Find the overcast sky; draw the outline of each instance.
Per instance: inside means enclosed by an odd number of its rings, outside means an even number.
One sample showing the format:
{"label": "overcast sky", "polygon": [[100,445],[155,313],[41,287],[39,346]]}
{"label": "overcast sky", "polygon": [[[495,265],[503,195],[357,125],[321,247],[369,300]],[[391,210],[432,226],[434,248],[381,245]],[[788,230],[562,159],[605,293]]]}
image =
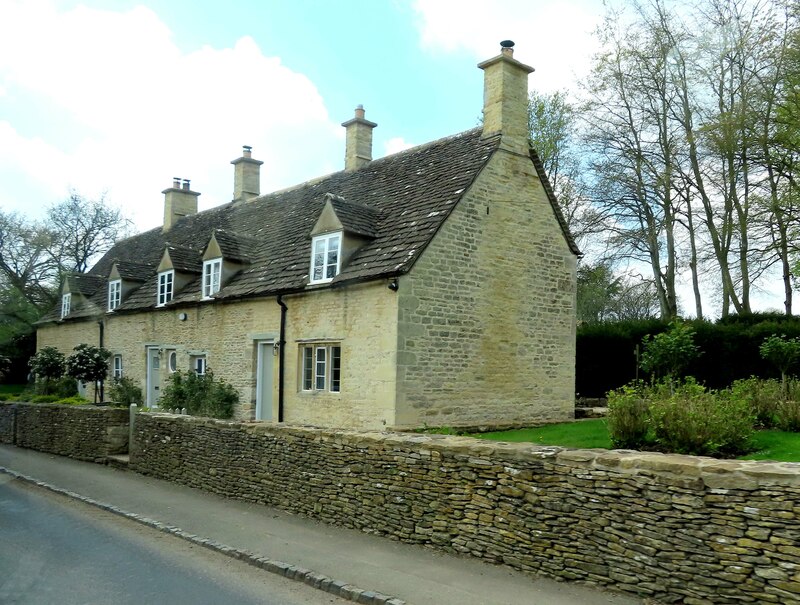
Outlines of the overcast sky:
{"label": "overcast sky", "polygon": [[367,118],[376,122],[374,157],[475,127],[482,108],[482,73],[475,64],[499,53],[499,41],[509,38],[517,42],[515,57],[537,68],[529,84],[542,90],[571,87],[577,74],[585,73],[593,44],[590,34],[602,15],[601,3],[588,0],[478,2],[467,0],[265,0],[198,3],[190,0],[92,1],[0,0],[0,205],[38,217],[46,206],[64,199],[71,188],[90,197],[106,191],[109,202],[123,208],[141,230],[162,224],[163,191],[176,176],[191,179],[203,209],[227,202],[232,198],[233,160],[241,155],[242,145],[252,145],[254,158],[262,160],[262,193],[282,188],[337,170],[343,167],[344,129],[339,125],[352,117],[356,104],[364,104]]}

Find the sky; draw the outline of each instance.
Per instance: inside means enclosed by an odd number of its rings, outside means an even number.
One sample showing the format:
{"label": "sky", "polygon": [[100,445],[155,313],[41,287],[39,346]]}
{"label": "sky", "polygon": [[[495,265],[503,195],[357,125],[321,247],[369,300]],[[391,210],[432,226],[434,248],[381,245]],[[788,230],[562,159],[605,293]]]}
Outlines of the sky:
{"label": "sky", "polygon": [[[344,168],[344,121],[353,117],[356,105],[363,104],[368,119],[376,123],[372,156],[376,158],[477,126],[482,110],[483,74],[476,64],[499,53],[501,39],[515,41],[515,58],[534,67],[528,88],[542,92],[573,88],[587,76],[596,43],[592,34],[605,13],[602,0],[238,0],[202,3],[190,0],[0,0],[0,208],[40,219],[48,206],[66,199],[71,191],[120,207],[140,232],[163,224],[163,190],[177,177],[191,180],[201,211],[230,201],[233,193],[233,165],[245,145],[253,146],[253,157],[262,161],[261,193],[276,191]],[[779,308],[782,298],[766,295],[757,300],[760,308]],[[691,308],[690,287],[686,285],[685,306]]]}
{"label": "sky", "polygon": [[352,118],[356,105],[364,104],[367,119],[377,122],[372,155],[379,157],[476,126],[482,109],[482,73],[475,64],[498,54],[501,39],[516,41],[516,58],[537,68],[530,83],[542,91],[571,87],[578,73],[587,70],[593,42],[590,33],[602,15],[602,4],[593,0],[505,0],[501,2],[462,0],[273,0],[200,3],[187,0],[27,1],[0,0],[0,205],[39,218],[47,206],[67,198],[71,189],[91,198],[104,195],[110,204],[121,207],[140,231],[161,225],[163,217],[163,192],[175,177],[190,179],[203,210],[232,200],[234,159],[240,156],[243,144],[253,146],[253,157],[262,161],[262,194],[342,169],[344,158],[344,121]]}

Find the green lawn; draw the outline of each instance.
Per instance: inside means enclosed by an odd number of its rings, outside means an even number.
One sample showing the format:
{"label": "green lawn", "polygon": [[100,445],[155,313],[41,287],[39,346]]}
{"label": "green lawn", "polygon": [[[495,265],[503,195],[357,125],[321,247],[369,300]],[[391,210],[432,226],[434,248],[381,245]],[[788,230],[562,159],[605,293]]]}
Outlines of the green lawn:
{"label": "green lawn", "polygon": [[[529,442],[541,445],[552,445],[577,448],[612,448],[604,419],[593,419],[567,423],[553,424],[536,428],[475,434],[474,437],[491,440],[511,442]],[[792,462],[800,462],[800,433],[791,433],[773,430],[756,431],[754,439],[756,451],[740,459],[768,460]]]}
{"label": "green lawn", "polygon": [[20,393],[24,390],[26,385],[10,385],[0,384],[0,394],[9,394],[16,395]]}

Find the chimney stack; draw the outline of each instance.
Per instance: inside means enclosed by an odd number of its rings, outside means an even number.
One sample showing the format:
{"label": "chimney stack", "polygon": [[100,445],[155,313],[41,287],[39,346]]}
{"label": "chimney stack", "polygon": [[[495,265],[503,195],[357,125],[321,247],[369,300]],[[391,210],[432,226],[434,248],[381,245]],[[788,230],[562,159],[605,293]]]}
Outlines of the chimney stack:
{"label": "chimney stack", "polygon": [[520,62],[513,58],[514,41],[506,40],[501,42],[501,53],[495,57],[483,62],[477,66],[484,71],[483,137],[486,137],[501,133],[501,147],[527,156],[529,152],[528,133],[528,75],[533,72],[533,68]]}
{"label": "chimney stack", "polygon": [[372,131],[378,124],[364,119],[365,111],[362,105],[358,105],[355,111],[355,117],[341,124],[346,128],[346,143],[345,166],[345,171],[354,171],[372,161]]}
{"label": "chimney stack", "polygon": [[190,186],[190,180],[173,177],[173,186],[161,192],[165,195],[164,210],[164,219],[162,232],[168,231],[182,217],[197,213],[198,205],[198,198],[200,193],[191,191]]}
{"label": "chimney stack", "polygon": [[243,151],[241,157],[230,162],[234,165],[234,186],[233,201],[243,201],[252,199],[260,195],[260,167],[264,162],[256,160],[252,158],[252,147],[248,146],[243,146]]}

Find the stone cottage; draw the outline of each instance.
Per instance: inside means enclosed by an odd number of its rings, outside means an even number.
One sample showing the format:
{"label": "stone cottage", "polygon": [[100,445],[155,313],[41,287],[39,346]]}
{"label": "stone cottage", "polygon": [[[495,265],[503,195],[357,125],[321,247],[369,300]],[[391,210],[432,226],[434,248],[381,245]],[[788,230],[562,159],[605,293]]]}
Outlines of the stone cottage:
{"label": "stone cottage", "polygon": [[37,347],[54,346],[67,353],[78,343],[101,344],[113,353],[111,373],[139,382],[150,406],[155,406],[171,372],[190,369],[203,374],[207,368],[234,385],[240,395],[236,418],[354,428],[485,425],[562,420],[572,417],[574,394],[576,250],[536,152],[529,148],[527,133],[527,79],[533,69],[513,58],[513,43],[505,42],[499,55],[479,64],[485,79],[483,126],[377,160],[372,160],[372,128],[360,106],[346,123],[345,169],[278,193],[260,194],[259,165],[248,146],[234,162],[234,191],[231,203],[197,213],[197,193],[178,179],[164,191],[164,226],[118,242],[89,272],[65,279],[60,306],[38,324]]}

